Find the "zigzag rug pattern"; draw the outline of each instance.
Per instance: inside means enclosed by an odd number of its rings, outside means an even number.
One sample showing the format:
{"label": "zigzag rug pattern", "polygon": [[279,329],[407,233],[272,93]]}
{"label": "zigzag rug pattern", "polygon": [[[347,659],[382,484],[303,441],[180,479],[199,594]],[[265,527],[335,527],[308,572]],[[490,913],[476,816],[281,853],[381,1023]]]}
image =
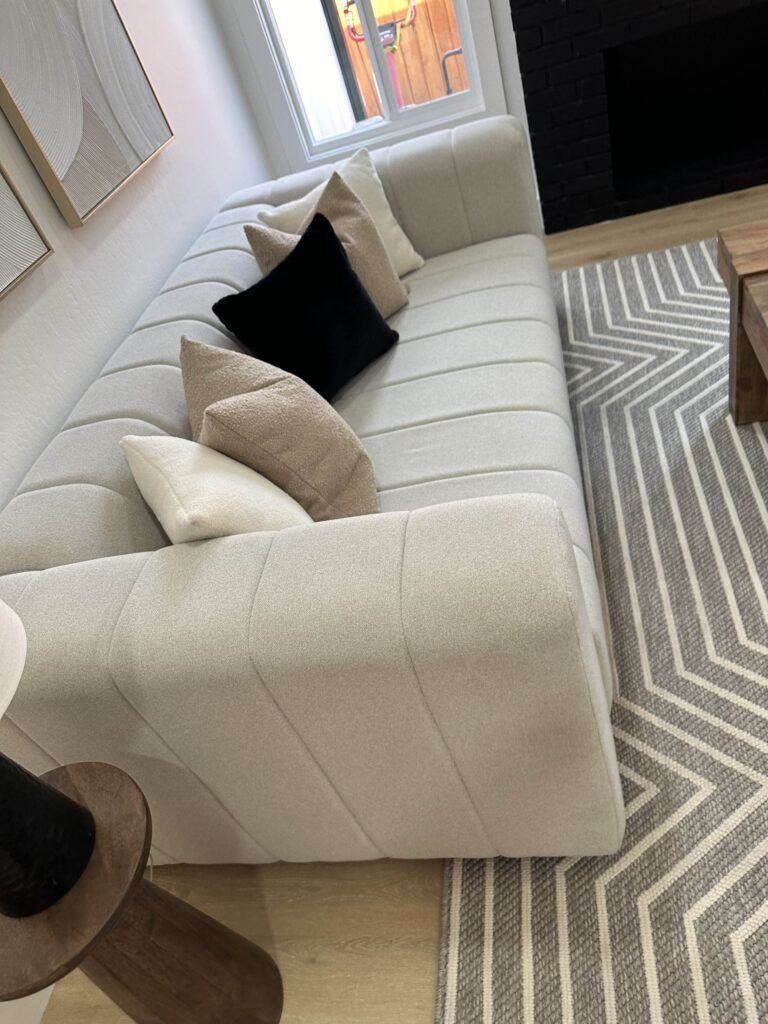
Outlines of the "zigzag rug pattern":
{"label": "zigzag rug pattern", "polygon": [[456,861],[447,867],[438,1008],[438,1024],[759,1024],[768,1018],[768,441],[764,424],[735,428],[727,405],[728,298],[716,269],[712,241],[566,271],[553,278],[596,555],[605,587],[619,686],[613,720],[628,818],[623,849],[613,857],[591,859]]}

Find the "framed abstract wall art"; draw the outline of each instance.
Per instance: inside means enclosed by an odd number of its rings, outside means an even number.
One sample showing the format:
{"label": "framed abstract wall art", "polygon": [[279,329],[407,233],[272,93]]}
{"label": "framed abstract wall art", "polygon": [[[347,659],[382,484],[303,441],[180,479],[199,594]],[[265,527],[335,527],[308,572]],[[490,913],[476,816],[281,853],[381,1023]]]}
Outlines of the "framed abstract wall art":
{"label": "framed abstract wall art", "polygon": [[173,134],[117,10],[112,0],[0,0],[0,104],[70,227],[79,226],[172,140]]}
{"label": "framed abstract wall art", "polygon": [[51,247],[18,193],[14,189],[0,165],[0,299],[50,255]]}

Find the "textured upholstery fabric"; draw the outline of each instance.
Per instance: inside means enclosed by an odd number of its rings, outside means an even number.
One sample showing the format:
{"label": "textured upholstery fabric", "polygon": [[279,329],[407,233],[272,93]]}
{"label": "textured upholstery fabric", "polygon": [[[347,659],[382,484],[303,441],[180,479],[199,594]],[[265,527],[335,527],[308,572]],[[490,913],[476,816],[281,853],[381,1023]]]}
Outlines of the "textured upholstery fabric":
{"label": "textured upholstery fabric", "polygon": [[337,236],[343,245],[355,272],[382,316],[388,317],[402,308],[408,300],[408,293],[393,267],[376,226],[362,203],[337,172],[334,172],[297,233],[288,233],[259,222],[245,226],[245,234],[263,273],[267,274],[294,249],[301,235],[308,227],[315,213],[321,213],[329,220]]}
{"label": "textured upholstery fabric", "polygon": [[612,676],[577,459],[556,316],[550,290],[546,251],[540,239],[529,234],[474,245],[430,260],[424,268],[410,276],[410,304],[390,321],[400,333],[400,343],[354,380],[336,399],[335,406],[361,439],[373,462],[382,510],[413,509],[424,505],[489,494],[537,492],[552,496],[562,509],[577,553],[583,588],[591,609],[595,640],[608,693],[612,693]]}
{"label": "textured upholstery fabric", "polygon": [[[520,234],[542,235],[542,225],[527,138],[522,124],[512,117],[494,117],[404,142],[371,154],[395,217],[418,252],[426,259],[491,239]],[[252,209],[252,217],[267,206],[278,206],[302,196],[327,179],[331,170],[342,165],[325,165],[236,192],[224,204],[217,222],[219,239],[226,234],[227,224],[243,222],[243,210]]]}
{"label": "textured upholstery fabric", "polygon": [[[423,266],[424,260],[415,250],[394,215],[369,152],[365,150],[360,150],[338,168],[340,175],[364,205],[376,226],[394,268],[399,276]],[[305,230],[314,205],[321,199],[325,186],[324,181],[328,176],[327,170],[320,186],[275,209],[264,211],[261,216],[265,223],[282,231],[300,233]]]}
{"label": "textured upholstery fabric", "polygon": [[184,338],[181,347],[182,373],[191,419],[202,443],[261,473],[296,500],[316,521],[380,511],[370,459],[356,436],[340,416],[322,397],[298,378],[264,362],[239,353],[230,353]]}
{"label": "textured upholstery fabric", "polygon": [[118,762],[134,775],[152,803],[158,857],[191,861],[339,860],[348,858],[578,854],[603,853],[617,848],[622,829],[621,797],[607,708],[567,530],[553,500],[520,494],[329,522],[268,534],[249,534],[68,566],[0,581],[0,597],[18,610],[32,638],[28,674],[9,711],[12,722],[59,762],[83,757],[85,736],[89,756]]}
{"label": "textured upholstery fabric", "polygon": [[141,498],[117,444],[124,433],[191,436],[178,362],[182,333],[230,351],[238,347],[209,311],[218,296],[251,286],[260,276],[242,230],[267,206],[300,198],[328,177],[327,166],[245,190],[227,200],[35,465],[0,520],[0,597],[21,613],[31,648],[22,684],[0,727],[0,748],[41,772],[57,761],[111,760],[135,775],[152,802],[157,859],[220,862],[414,856],[560,855],[611,852],[621,840],[623,813],[608,713],[612,678],[568,404],[530,159],[523,129],[509,117],[459,127],[379,151],[373,155],[393,211],[428,263],[408,278],[412,301],[391,320],[403,340],[340,393],[336,408],[362,439],[373,463],[383,512],[267,534],[250,534],[170,547]]}
{"label": "textured upholstery fabric", "polygon": [[121,439],[120,444],[138,486],[172,543],[177,544],[236,534],[268,530],[279,530],[311,522],[311,517],[295,500],[263,476],[237,461],[194,441],[167,436],[151,437],[128,435]]}

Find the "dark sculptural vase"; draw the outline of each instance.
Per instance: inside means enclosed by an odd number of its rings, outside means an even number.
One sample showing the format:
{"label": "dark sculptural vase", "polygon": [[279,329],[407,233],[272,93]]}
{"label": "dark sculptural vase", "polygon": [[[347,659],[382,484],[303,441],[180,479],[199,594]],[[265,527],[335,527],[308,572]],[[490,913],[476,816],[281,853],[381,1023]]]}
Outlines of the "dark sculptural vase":
{"label": "dark sculptural vase", "polygon": [[72,888],[84,871],[93,851],[95,840],[95,824],[90,811],[35,777],[14,762],[0,755],[0,913],[10,917],[26,917],[47,909]]}

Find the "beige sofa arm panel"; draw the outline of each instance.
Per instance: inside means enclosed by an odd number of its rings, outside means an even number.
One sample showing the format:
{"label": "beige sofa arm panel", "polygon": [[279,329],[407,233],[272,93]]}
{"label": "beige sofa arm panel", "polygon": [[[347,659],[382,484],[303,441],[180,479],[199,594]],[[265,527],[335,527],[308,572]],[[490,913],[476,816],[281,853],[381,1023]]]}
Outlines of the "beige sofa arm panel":
{"label": "beige sofa arm panel", "polygon": [[327,522],[273,534],[251,534],[67,566],[0,579],[0,594],[25,619],[32,654],[9,715],[16,755],[21,735],[54,760],[106,759],[133,771],[152,804],[158,856],[190,861],[328,860],[393,857],[598,854],[614,851],[622,840],[623,812],[608,712],[569,537],[555,503],[542,496],[523,495],[465,501],[418,510]]}
{"label": "beige sofa arm panel", "polygon": [[505,115],[488,118],[430,134],[375,152],[373,156],[398,220],[417,250],[427,258],[492,239],[519,234],[543,235],[543,228],[526,129],[517,118]]}

